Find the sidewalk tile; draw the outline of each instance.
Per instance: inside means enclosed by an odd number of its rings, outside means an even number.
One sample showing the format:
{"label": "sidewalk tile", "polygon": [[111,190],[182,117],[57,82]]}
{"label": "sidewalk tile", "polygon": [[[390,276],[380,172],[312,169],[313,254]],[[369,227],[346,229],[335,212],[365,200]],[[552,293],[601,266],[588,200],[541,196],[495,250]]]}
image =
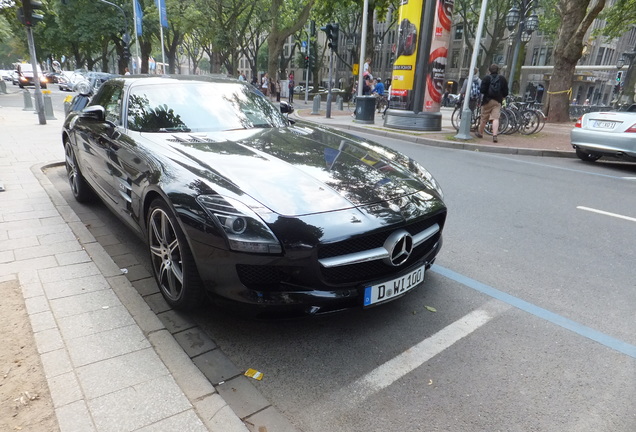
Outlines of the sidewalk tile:
{"label": "sidewalk tile", "polygon": [[55,317],[58,319],[69,316],[75,315],[108,307],[112,307],[121,305],[121,303],[115,294],[110,290],[102,290],[69,297],[64,297],[50,301],[50,305]]}
{"label": "sidewalk tile", "polygon": [[[60,298],[102,290],[108,289],[110,288],[107,282],[101,274],[95,274],[95,275],[83,277],[79,277],[66,280],[60,280],[52,282],[44,282],[42,285],[48,299],[52,300]],[[45,281],[51,280],[46,275],[42,275],[42,280]],[[69,266],[59,268],[65,268]]]}
{"label": "sidewalk tile", "polygon": [[73,364],[77,367],[83,366],[91,363],[115,357],[149,347],[150,345],[148,341],[140,330],[136,325],[132,325],[124,327],[118,328],[94,334],[73,339],[67,341],[67,348]]}
{"label": "sidewalk tile", "polygon": [[45,353],[41,355],[41,359],[46,377],[50,379],[51,378],[72,371],[73,369],[69,356],[65,348]]}
{"label": "sidewalk tile", "polygon": [[[164,432],[168,431],[189,432],[208,432],[209,430],[203,424],[201,420],[193,410],[189,410],[160,421],[149,426],[137,430],[134,432]],[[230,432],[226,429],[224,430],[219,430],[219,432]]]}
{"label": "sidewalk tile", "polygon": [[64,406],[83,399],[83,395],[74,372],[69,372],[49,379],[48,381],[51,394],[51,398],[56,408]]}
{"label": "sidewalk tile", "polygon": [[40,277],[43,281],[50,282],[66,281],[94,275],[100,275],[101,273],[94,263],[90,262],[91,263],[83,263],[47,269],[39,272]]}
{"label": "sidewalk tile", "polygon": [[82,400],[55,409],[61,432],[96,432],[96,429],[91,419],[86,403]]}
{"label": "sidewalk tile", "polygon": [[152,348],[144,349],[77,368],[77,375],[88,399],[92,399],[152,380],[169,374],[169,372]]}
{"label": "sidewalk tile", "polygon": [[38,351],[41,354],[59,349],[64,348],[64,343],[61,334],[57,328],[53,328],[34,333],[34,335]]}
{"label": "sidewalk tile", "polygon": [[134,321],[126,309],[123,305],[120,305],[87,312],[85,313],[62,318],[58,318],[59,328],[65,340],[73,339],[90,335],[117,328],[133,325]]}
{"label": "sidewalk tile", "polygon": [[165,376],[87,401],[88,405],[97,426],[100,432],[111,432],[132,431],[185,411],[191,409],[191,405],[181,392],[171,376]]}

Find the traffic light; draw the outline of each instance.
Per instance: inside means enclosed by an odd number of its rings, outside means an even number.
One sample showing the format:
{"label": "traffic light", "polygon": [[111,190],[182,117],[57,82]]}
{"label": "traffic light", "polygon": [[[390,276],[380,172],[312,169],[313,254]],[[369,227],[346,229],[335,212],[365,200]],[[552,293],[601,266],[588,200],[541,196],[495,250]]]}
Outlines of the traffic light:
{"label": "traffic light", "polygon": [[310,66],[310,60],[309,56],[305,56],[304,58],[305,64],[305,68],[307,68],[307,70]]}
{"label": "traffic light", "polygon": [[325,32],[328,40],[328,46],[335,52],[337,52],[338,43],[339,29],[339,24],[328,24],[320,28]]}
{"label": "traffic light", "polygon": [[619,83],[622,81],[622,76],[623,72],[622,71],[618,71],[616,75],[616,82]]}
{"label": "traffic light", "polygon": [[332,27],[332,37],[331,44],[329,45],[331,49],[335,52],[337,52],[339,35],[339,24],[333,24]]}
{"label": "traffic light", "polygon": [[22,24],[29,27],[34,25],[43,20],[44,16],[37,11],[42,10],[43,6],[42,2],[35,0],[23,0],[22,7],[17,10],[18,18]]}
{"label": "traffic light", "polygon": [[123,49],[122,57],[126,62],[130,59],[130,55],[129,46],[126,44],[124,44]]}

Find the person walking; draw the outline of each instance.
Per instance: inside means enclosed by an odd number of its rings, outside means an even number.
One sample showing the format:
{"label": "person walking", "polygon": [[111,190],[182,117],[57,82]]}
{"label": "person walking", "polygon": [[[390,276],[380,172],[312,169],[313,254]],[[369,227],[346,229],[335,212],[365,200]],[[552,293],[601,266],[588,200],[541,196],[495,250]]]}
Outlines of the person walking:
{"label": "person walking", "polygon": [[294,73],[293,71],[289,73],[288,79],[289,99],[289,104],[293,104],[294,89],[295,85],[294,77]]}
{"label": "person walking", "polygon": [[[482,80],[478,77],[478,68],[474,68],[473,80],[471,84],[469,96],[469,109],[474,112],[478,102],[481,98],[481,84]],[[463,83],[460,92],[460,100],[462,103],[465,96],[468,83],[468,78],[466,78]]]}
{"label": "person walking", "polygon": [[482,80],[480,90],[482,94],[482,111],[481,118],[478,130],[475,134],[478,138],[483,138],[483,134],[487,123],[490,119],[492,122],[492,134],[493,142],[498,142],[497,132],[498,133],[501,105],[504,98],[508,95],[509,91],[508,84],[505,78],[499,74],[499,66],[493,63],[489,68],[490,74],[485,76]]}
{"label": "person walking", "polygon": [[263,93],[265,96],[269,96],[270,92],[270,84],[269,80],[268,73],[264,73],[261,80],[261,89]]}

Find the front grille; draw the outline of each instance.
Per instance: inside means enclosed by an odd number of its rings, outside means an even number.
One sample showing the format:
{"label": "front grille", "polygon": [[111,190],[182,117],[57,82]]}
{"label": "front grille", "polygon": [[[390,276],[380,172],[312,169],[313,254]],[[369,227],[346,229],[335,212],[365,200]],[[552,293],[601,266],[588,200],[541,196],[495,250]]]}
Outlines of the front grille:
{"label": "front grille", "polygon": [[406,262],[398,267],[388,265],[380,261],[372,261],[349,265],[327,268],[320,268],[325,281],[332,284],[352,283],[359,281],[366,281],[385,278],[407,268],[423,258],[430,253],[432,249],[440,239],[441,233],[438,233],[414,249],[412,254]]}
{"label": "front grille", "polygon": [[378,260],[334,267],[321,267],[321,272],[326,283],[333,284],[353,283],[357,281],[381,279],[407,268],[428,255],[441,238],[441,229],[444,223],[444,214],[439,214],[434,217],[399,226],[392,226],[391,229],[330,244],[320,245],[319,258],[333,257],[382,247],[387,238],[398,229],[404,229],[412,235],[419,233],[436,224],[440,226],[440,231],[414,249],[408,260],[399,267],[392,266]]}
{"label": "front grille", "polygon": [[343,255],[373,249],[382,246],[390,234],[397,229],[405,229],[412,235],[423,231],[436,223],[443,227],[443,217],[439,217],[416,221],[415,223],[396,226],[392,226],[390,230],[375,233],[352,238],[339,242],[321,245],[318,254],[318,258],[320,259]]}

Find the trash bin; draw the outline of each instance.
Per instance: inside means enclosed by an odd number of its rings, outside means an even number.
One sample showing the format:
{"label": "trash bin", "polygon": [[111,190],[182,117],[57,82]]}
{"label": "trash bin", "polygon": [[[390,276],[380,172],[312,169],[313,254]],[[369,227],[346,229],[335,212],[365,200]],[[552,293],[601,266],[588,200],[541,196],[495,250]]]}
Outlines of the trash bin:
{"label": "trash bin", "polygon": [[355,122],[361,123],[372,124],[374,123],[374,119],[376,98],[370,95],[366,95],[364,96],[358,96],[356,100],[355,117]]}

